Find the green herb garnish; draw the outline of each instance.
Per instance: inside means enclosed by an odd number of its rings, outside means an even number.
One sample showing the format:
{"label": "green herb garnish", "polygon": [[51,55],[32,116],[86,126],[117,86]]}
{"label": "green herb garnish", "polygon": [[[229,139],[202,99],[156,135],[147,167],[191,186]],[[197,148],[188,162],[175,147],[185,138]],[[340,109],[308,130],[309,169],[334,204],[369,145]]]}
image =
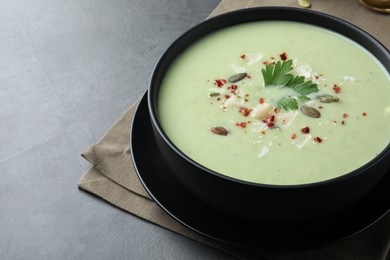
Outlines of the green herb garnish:
{"label": "green herb garnish", "polygon": [[298,108],[298,103],[296,99],[289,97],[286,96],[279,100],[278,104],[277,104],[280,109],[291,110],[297,110]]}
{"label": "green herb garnish", "polygon": [[307,95],[319,91],[317,84],[313,83],[311,80],[307,81],[305,81],[305,77],[303,76],[295,76],[290,79],[285,86],[293,89],[298,93],[302,95]]}
{"label": "green herb garnish", "polygon": [[281,62],[279,61],[275,64],[271,63],[267,65],[265,69],[262,69],[262,73],[264,78],[265,86],[273,85],[276,86],[285,86],[289,80],[293,77],[291,74],[287,74],[292,70],[292,60],[288,60]]}
{"label": "green herb garnish", "polygon": [[310,100],[312,100],[308,97],[303,95],[302,96],[298,96],[299,99],[304,103]]}
{"label": "green herb garnish", "polygon": [[[275,86],[288,87],[300,94],[299,99],[303,102],[310,100],[306,95],[319,91],[318,86],[310,80],[305,82],[305,76],[294,76],[289,72],[294,68],[292,67],[293,61],[291,60],[287,60],[282,62],[272,63],[266,65],[265,69],[262,69],[262,73],[264,80],[265,86]],[[294,110],[298,109],[298,104],[296,99],[289,97],[283,97],[278,103],[278,107],[287,110]]]}

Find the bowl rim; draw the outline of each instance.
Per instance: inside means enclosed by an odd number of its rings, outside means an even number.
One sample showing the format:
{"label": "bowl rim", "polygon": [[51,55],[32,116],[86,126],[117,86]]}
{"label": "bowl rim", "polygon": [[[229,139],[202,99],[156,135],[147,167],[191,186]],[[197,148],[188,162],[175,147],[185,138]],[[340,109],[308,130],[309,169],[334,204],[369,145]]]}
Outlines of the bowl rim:
{"label": "bowl rim", "polygon": [[[302,23],[307,23],[342,35],[362,47],[377,59],[390,76],[390,51],[380,42],[370,34],[359,27],[341,18],[332,15],[317,11],[298,8],[294,7],[270,6],[266,7],[256,7],[236,10],[227,12],[207,19],[192,27],[173,41],[160,57],[153,70],[149,82],[147,94],[147,101],[151,122],[164,142],[180,157],[200,170],[207,173],[227,181],[255,187],[278,189],[296,189],[316,187],[338,182],[345,181],[363,173],[368,169],[372,167],[390,154],[390,142],[384,149],[368,162],[352,171],[346,173],[337,177],[332,178],[316,182],[297,184],[274,184],[258,183],[244,180],[228,176],[208,168],[189,157],[176,146],[165,133],[160,123],[158,114],[157,101],[153,100],[156,91],[153,87],[156,80],[156,76],[164,60],[171,52],[175,52],[175,47],[192,36],[195,33],[211,25],[217,26],[218,28],[201,34],[202,35],[184,46],[186,47],[173,55],[174,57],[169,64],[194,42],[202,38],[211,33],[231,26],[258,21],[288,21]],[[222,26],[218,26],[218,23],[228,18],[249,14],[250,13],[260,13],[268,15],[267,19],[262,19],[247,21],[242,21]],[[329,28],[336,25],[341,26],[341,30],[347,31],[365,39],[367,44],[371,44],[385,55],[379,58],[359,42],[353,39],[349,36]],[[310,18],[315,18],[331,23],[329,24],[322,24],[317,21],[306,21]],[[290,19],[285,17],[276,17],[278,13],[293,15],[294,19]],[[384,61],[388,62],[388,67],[382,62]],[[268,16],[276,16],[270,20]],[[303,15],[306,17],[298,17],[298,15]]]}

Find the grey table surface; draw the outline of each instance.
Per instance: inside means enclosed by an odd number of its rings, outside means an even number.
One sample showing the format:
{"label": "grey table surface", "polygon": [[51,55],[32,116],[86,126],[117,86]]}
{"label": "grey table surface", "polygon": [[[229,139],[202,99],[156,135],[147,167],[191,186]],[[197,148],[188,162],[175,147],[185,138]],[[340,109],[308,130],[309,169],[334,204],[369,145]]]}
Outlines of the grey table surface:
{"label": "grey table surface", "polygon": [[231,259],[227,255],[146,222],[120,210],[91,195],[77,189],[76,183],[90,165],[79,156],[81,152],[90,145],[97,142],[110,127],[132,103],[144,93],[152,70],[159,57],[172,41],[191,27],[205,19],[218,4],[219,0],[196,1],[184,0],[66,0],[0,0],[0,259]]}

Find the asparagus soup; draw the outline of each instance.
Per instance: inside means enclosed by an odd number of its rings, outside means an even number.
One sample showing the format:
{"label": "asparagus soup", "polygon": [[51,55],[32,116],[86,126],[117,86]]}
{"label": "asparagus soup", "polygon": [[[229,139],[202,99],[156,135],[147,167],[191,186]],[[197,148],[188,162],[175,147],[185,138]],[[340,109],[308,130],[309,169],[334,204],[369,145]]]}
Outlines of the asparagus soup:
{"label": "asparagus soup", "polygon": [[158,109],[161,125],[170,140],[186,155],[200,164],[223,175],[242,180],[257,183],[287,185],[311,183],[331,179],[353,171],[370,161],[388,145],[390,140],[390,76],[374,56],[357,44],[340,35],[319,27],[295,22],[271,21],[262,21],[233,26],[213,33],[195,42],[175,59],[166,73],[159,92]]}

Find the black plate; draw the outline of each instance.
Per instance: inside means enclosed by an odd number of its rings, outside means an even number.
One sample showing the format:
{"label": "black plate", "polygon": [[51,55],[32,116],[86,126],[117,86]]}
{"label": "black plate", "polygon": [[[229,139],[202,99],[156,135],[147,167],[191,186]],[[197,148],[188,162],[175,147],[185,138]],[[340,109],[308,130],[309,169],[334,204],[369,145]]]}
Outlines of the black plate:
{"label": "black plate", "polygon": [[355,205],[338,214],[310,223],[298,226],[282,227],[269,223],[260,223],[243,221],[233,216],[226,215],[207,204],[186,190],[170,171],[168,167],[163,160],[154,139],[147,104],[147,99],[145,93],[136,112],[132,126],[131,139],[131,146],[133,159],[138,176],[148,192],[161,208],[179,222],[193,230],[206,236],[230,244],[259,249],[286,250],[307,249],[327,245],[342,240],[358,233],[372,225],[387,213],[390,208],[390,174],[386,175],[382,182],[369,194]]}

